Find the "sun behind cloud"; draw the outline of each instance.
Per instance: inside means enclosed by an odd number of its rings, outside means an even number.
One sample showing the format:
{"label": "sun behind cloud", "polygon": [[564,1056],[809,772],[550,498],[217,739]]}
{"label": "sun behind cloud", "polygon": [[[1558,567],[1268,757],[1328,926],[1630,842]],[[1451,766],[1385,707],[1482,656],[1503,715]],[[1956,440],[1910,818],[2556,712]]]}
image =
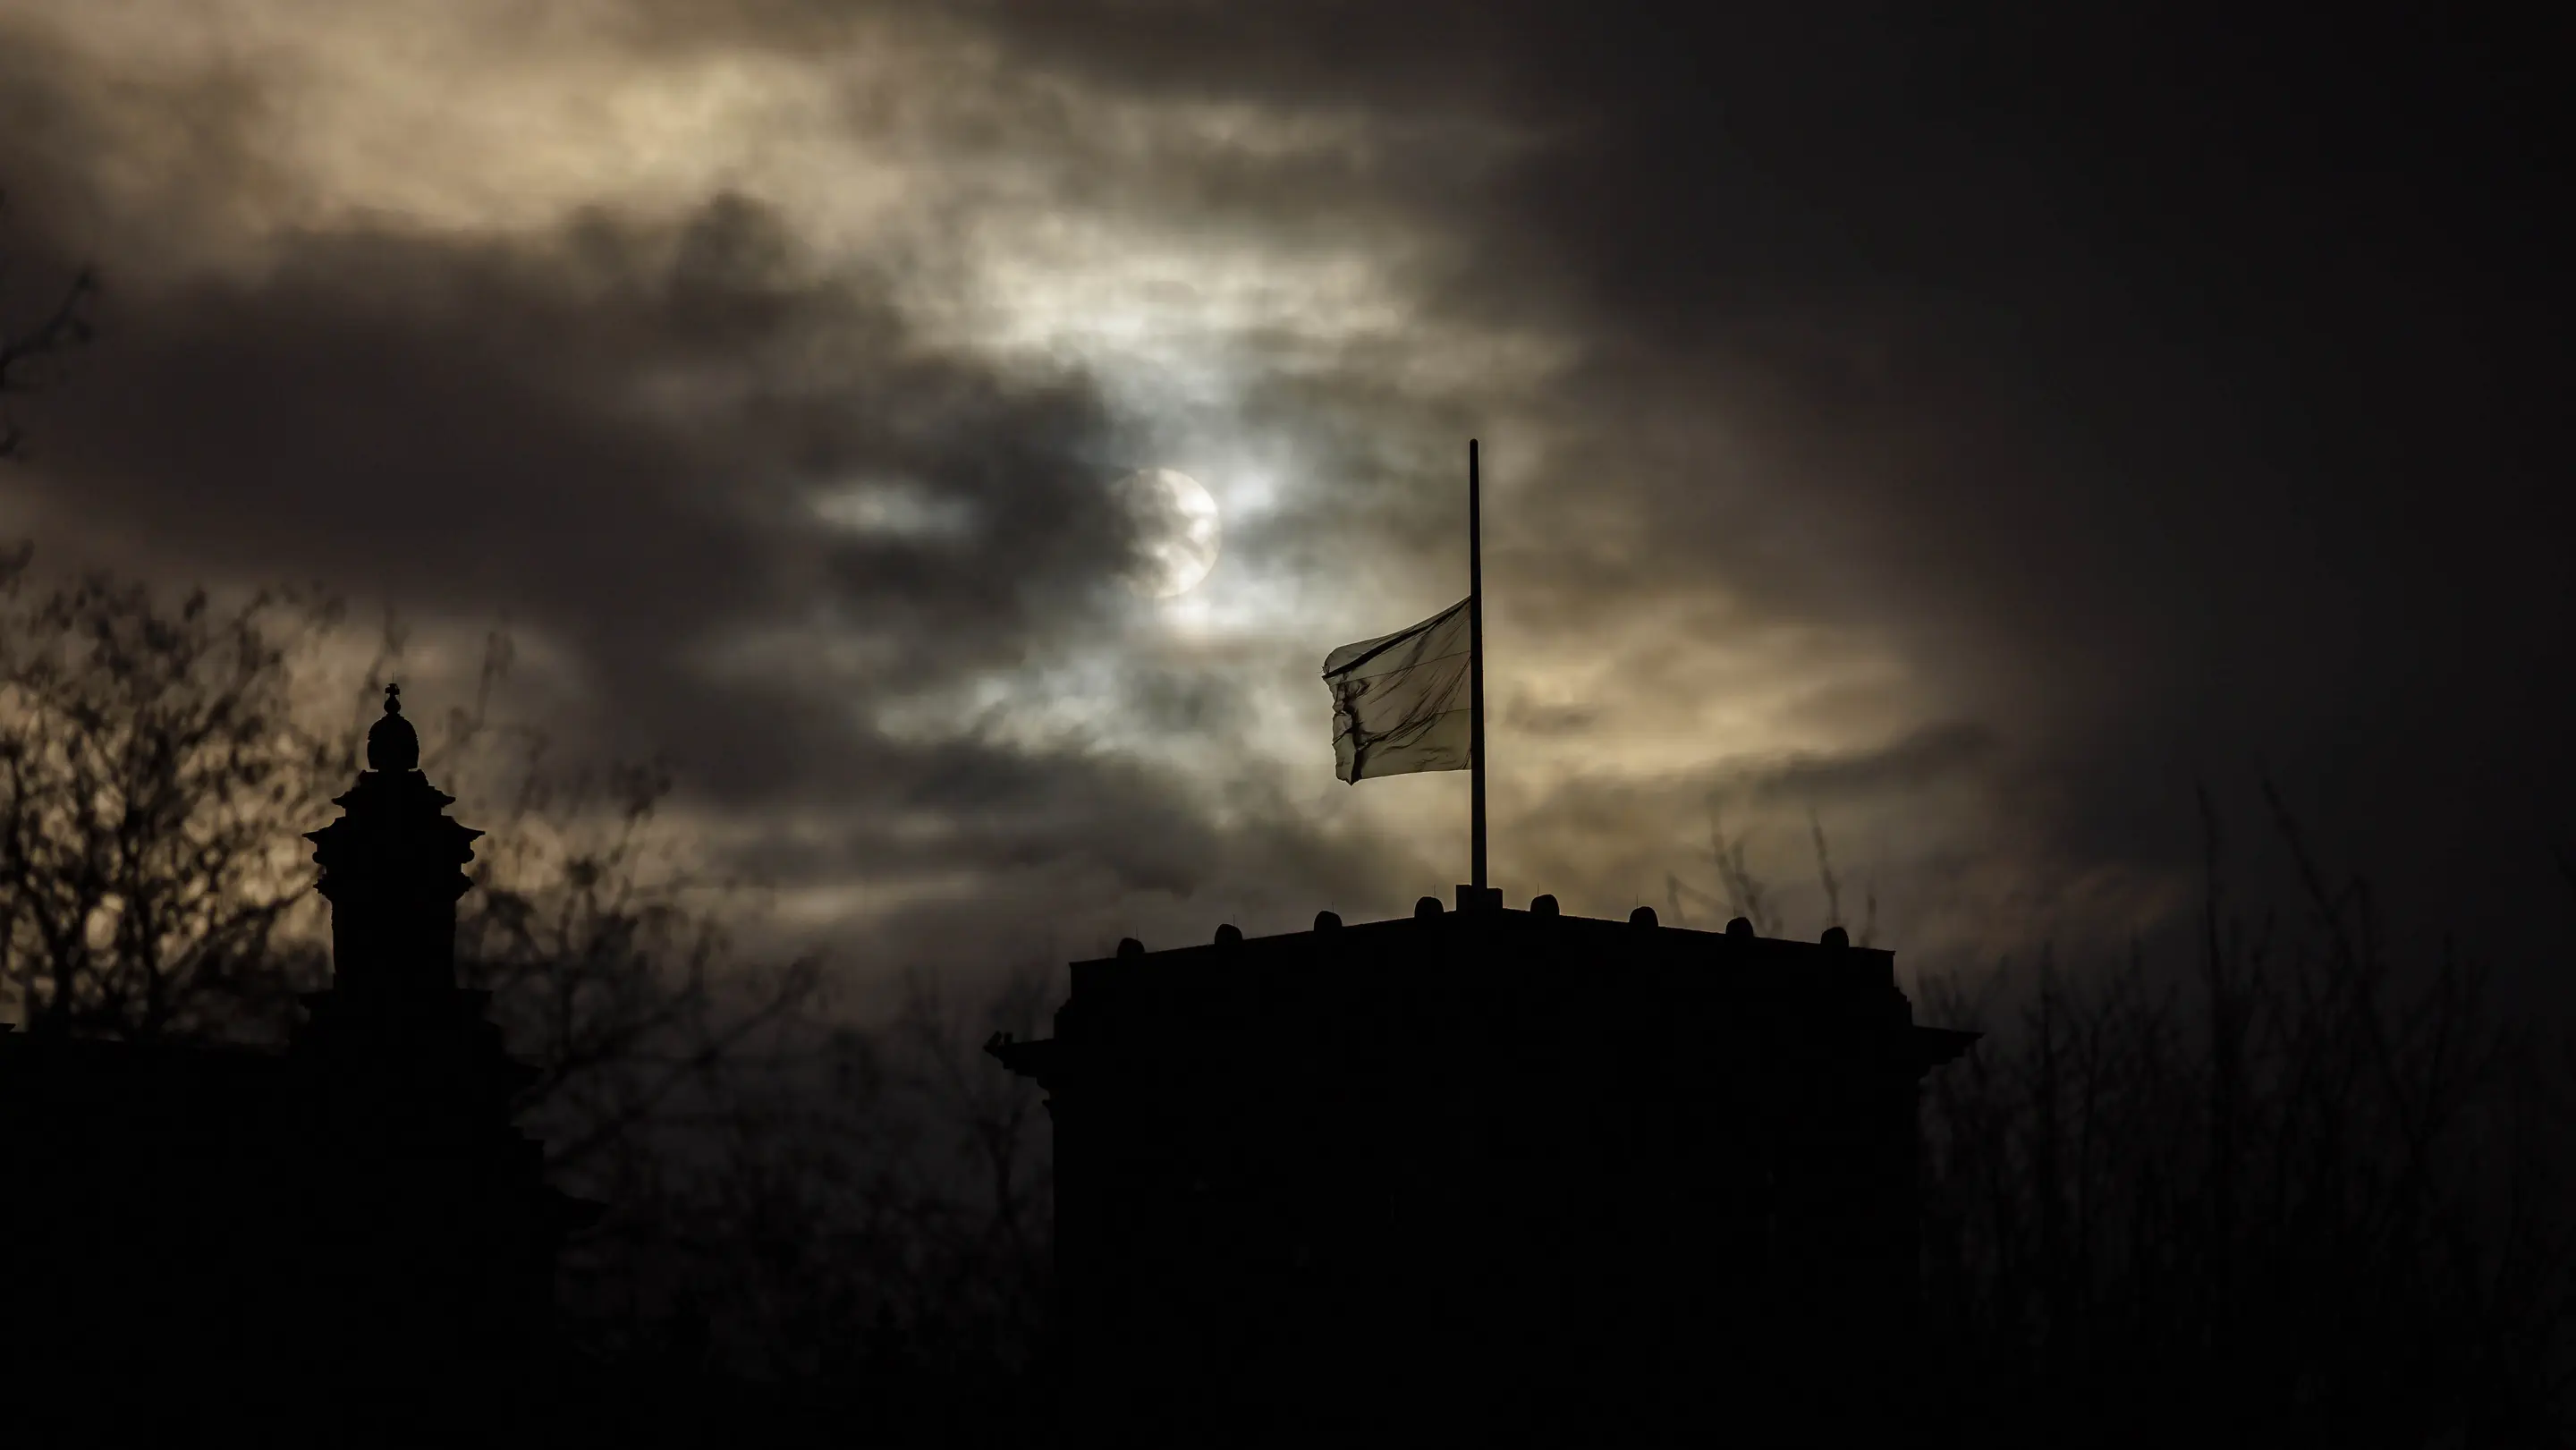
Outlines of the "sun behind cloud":
{"label": "sun behind cloud", "polygon": [[1170,468],[1150,468],[1128,474],[1114,485],[1115,495],[1135,523],[1138,553],[1129,577],[1133,587],[1152,598],[1167,599],[1186,594],[1203,583],[1218,561],[1222,540],[1222,525],[1217,503],[1205,487],[1188,475]]}

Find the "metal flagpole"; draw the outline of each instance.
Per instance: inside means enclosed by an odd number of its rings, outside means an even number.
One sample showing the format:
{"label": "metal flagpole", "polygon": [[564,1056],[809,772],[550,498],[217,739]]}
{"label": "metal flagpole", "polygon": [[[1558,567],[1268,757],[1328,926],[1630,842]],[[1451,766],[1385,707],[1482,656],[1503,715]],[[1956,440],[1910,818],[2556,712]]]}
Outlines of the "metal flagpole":
{"label": "metal flagpole", "polygon": [[1477,439],[1469,440],[1469,507],[1471,588],[1469,606],[1471,645],[1471,794],[1472,882],[1481,908],[1488,885],[1483,622],[1481,588],[1481,534],[1479,453]]}

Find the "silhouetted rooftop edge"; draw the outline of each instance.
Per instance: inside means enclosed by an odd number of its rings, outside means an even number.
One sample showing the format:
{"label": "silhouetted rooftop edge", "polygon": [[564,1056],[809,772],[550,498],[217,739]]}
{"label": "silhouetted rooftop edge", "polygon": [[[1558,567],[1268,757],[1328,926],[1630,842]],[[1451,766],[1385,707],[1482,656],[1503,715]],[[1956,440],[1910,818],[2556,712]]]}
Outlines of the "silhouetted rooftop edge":
{"label": "silhouetted rooftop edge", "polygon": [[1114,956],[1075,960],[1074,966],[1156,963],[1212,955],[1217,944],[1248,949],[1228,956],[1248,960],[1265,952],[1314,944],[1319,936],[1333,934],[1336,949],[1421,931],[1504,933],[1537,941],[1544,934],[1577,943],[1600,935],[1600,943],[1633,950],[1644,929],[1651,929],[1656,954],[1701,950],[1723,957],[1740,957],[1749,952],[1783,961],[1811,958],[1821,963],[1832,958],[1894,960],[1890,949],[1851,945],[1845,928],[1829,927],[1818,941],[1756,936],[1746,920],[1737,917],[1721,932],[1660,924],[1652,908],[1640,907],[1625,920],[1563,914],[1552,894],[1535,898],[1530,909],[1500,908],[1452,912],[1434,896],[1421,897],[1412,916],[1349,924],[1335,911],[1318,912],[1313,929],[1249,937],[1230,923],[1218,926],[1213,941],[1153,949],[1133,937],[1122,939]]}

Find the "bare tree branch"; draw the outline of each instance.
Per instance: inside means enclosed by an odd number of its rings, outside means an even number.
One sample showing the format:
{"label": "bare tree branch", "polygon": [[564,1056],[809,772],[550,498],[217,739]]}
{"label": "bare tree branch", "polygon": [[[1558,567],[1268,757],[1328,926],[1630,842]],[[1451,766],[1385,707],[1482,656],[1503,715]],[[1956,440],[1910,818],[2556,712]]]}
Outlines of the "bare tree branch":
{"label": "bare tree branch", "polygon": [[[13,327],[0,316],[0,460],[19,456],[24,436],[5,408],[8,397],[39,391],[58,384],[67,374],[69,355],[87,345],[96,334],[91,312],[101,288],[93,270],[84,267],[72,276],[49,309],[23,327]],[[0,210],[5,210],[5,193],[0,193]],[[5,278],[5,262],[0,262],[0,278]]]}

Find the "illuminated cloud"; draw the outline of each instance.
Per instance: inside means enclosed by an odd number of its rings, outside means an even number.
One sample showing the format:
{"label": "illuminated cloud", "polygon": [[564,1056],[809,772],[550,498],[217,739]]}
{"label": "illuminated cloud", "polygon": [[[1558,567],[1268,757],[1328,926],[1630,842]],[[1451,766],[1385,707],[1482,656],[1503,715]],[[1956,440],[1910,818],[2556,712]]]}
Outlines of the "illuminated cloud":
{"label": "illuminated cloud", "polygon": [[[1812,931],[1811,811],[1904,948],[1965,955],[2153,929],[2189,873],[2191,780],[2265,753],[2310,764],[2305,798],[2344,825],[2393,762],[2421,772],[2388,830],[2473,837],[2457,799],[2510,782],[2564,719],[2563,656],[2466,623],[2575,615],[2516,515],[2531,486],[2502,430],[2450,429],[2439,460],[2495,527],[2400,507],[2434,455],[2388,402],[2457,415],[2427,316],[2484,316],[2430,264],[2369,307],[2429,348],[2370,371],[2368,339],[2306,351],[2295,251],[2211,263],[2242,199],[2117,154],[2127,113],[1975,72],[1947,32],[1738,20],[1701,34],[1551,6],[965,5],[234,1],[69,6],[0,0],[1,170],[28,263],[95,257],[112,280],[113,323],[75,388],[44,404],[44,461],[0,483],[0,526],[173,578],[319,577],[457,632],[502,612],[553,660],[545,709],[598,746],[670,752],[707,848],[777,879],[795,919],[896,962],[1032,951],[1043,935],[1296,925],[1317,906],[1392,912],[1462,871],[1463,781],[1333,782],[1322,652],[1422,617],[1464,592],[1463,439],[1487,440],[1497,867],[1505,887],[1615,914],[1704,869],[1712,792]],[[1161,466],[1203,482],[1225,521],[1222,557],[1197,589],[1158,603],[1118,586],[1140,547],[1113,480]],[[2475,755],[2429,700],[2500,672],[2519,682]],[[2153,236],[2071,200],[2118,183],[2168,230]]]}

